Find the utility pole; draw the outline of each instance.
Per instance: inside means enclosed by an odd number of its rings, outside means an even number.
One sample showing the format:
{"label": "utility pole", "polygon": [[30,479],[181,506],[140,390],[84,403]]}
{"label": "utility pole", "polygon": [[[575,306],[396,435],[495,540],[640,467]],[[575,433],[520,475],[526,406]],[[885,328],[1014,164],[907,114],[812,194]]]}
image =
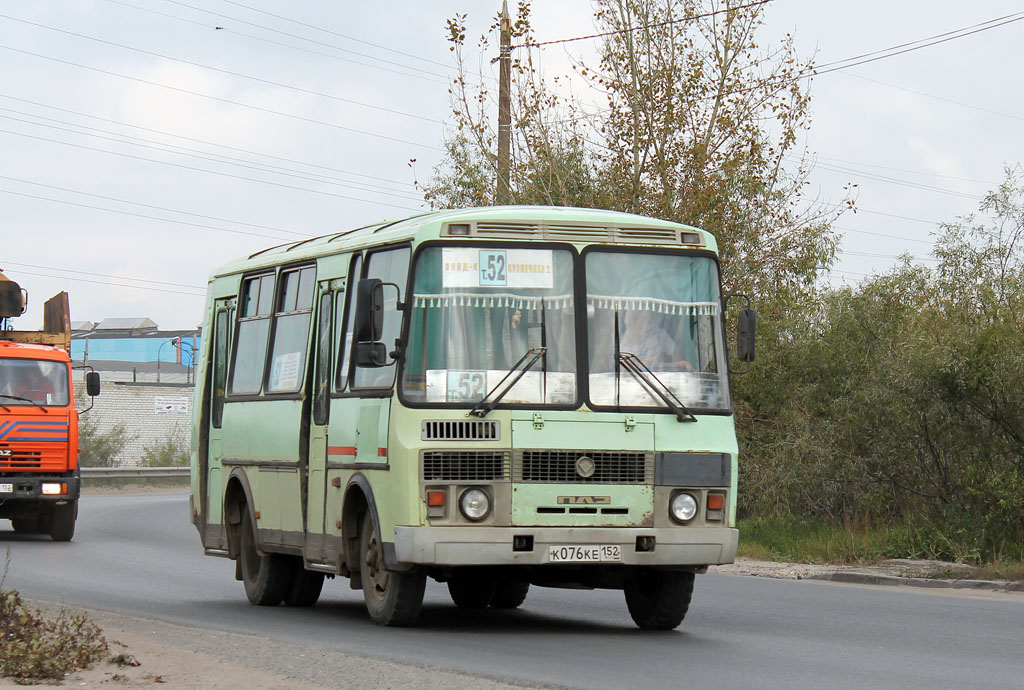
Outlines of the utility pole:
{"label": "utility pole", "polygon": [[510,149],[511,127],[510,91],[511,71],[511,41],[512,29],[507,6],[507,0],[503,0],[503,5],[500,23],[499,91],[498,104],[498,134],[496,199],[498,204],[510,204]]}

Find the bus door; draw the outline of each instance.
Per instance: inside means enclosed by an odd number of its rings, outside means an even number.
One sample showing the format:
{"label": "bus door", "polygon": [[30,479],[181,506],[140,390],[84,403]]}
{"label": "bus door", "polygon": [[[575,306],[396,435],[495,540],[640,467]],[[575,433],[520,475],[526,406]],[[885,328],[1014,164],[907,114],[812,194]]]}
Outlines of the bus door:
{"label": "bus door", "polygon": [[[389,364],[382,367],[356,367],[353,372],[352,389],[361,394],[356,425],[356,463],[372,470],[375,466],[388,467],[388,454],[387,443],[390,406],[397,368],[396,362],[389,359]],[[375,251],[368,255],[365,277],[381,279],[385,284],[384,291],[384,315],[381,341],[390,353],[397,349],[397,341],[401,333],[401,313],[398,308],[400,298],[406,298],[410,251],[408,247]]]}
{"label": "bus door", "polygon": [[235,298],[215,300],[214,307],[212,340],[210,347],[209,402],[209,410],[206,447],[199,470],[201,510],[205,525],[222,524],[222,499],[224,490],[221,459],[223,432],[222,425],[227,379],[228,360],[231,347],[232,326],[234,317]]}
{"label": "bus door", "polygon": [[326,556],[324,537],[325,531],[324,517],[327,486],[328,430],[331,396],[332,349],[335,339],[335,281],[322,281],[318,286],[314,339],[311,405],[308,447],[307,506],[305,553],[306,560],[323,561]]}

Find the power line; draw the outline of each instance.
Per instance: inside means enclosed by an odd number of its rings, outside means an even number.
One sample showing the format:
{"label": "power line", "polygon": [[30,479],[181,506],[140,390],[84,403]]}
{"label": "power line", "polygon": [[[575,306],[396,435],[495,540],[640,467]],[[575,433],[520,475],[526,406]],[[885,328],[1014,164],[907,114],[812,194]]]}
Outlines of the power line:
{"label": "power line", "polygon": [[148,287],[140,285],[131,285],[121,284],[83,278],[77,278],[65,275],[54,275],[39,273],[28,271],[20,271],[21,274],[51,278],[61,280],[66,280],[104,285],[114,287],[120,287],[176,294],[190,296],[200,298],[205,298],[205,294],[199,294],[163,288]]}
{"label": "power line", "polygon": [[447,75],[442,75],[418,68],[406,65],[363,53],[361,53],[298,35],[275,29],[205,9],[176,0],[164,0],[166,2],[218,17],[278,34],[330,48],[387,64],[447,79]]}
{"label": "power line", "polygon": [[256,8],[234,0],[223,0],[224,2],[244,8],[249,10],[308,28],[309,28],[383,50],[389,52],[419,60],[444,67],[448,67],[447,64],[381,45],[343,34],[318,26],[306,23]]}
{"label": "power line", "polygon": [[913,242],[932,245],[934,241],[928,240],[924,240],[913,238],[857,229],[833,225],[832,228],[845,232],[850,232],[869,235],[891,239],[895,239],[909,242]]}
{"label": "power line", "polygon": [[[411,193],[385,189],[374,185],[364,185],[313,173],[305,173],[275,166],[270,166],[216,154],[207,155],[203,152],[170,144],[162,144],[158,142],[138,143],[126,139],[146,140],[140,138],[106,132],[115,136],[108,137],[72,129],[25,120],[0,114],[0,118],[51,129],[139,147],[198,159],[218,163],[222,163],[246,169],[271,173],[313,182],[328,184],[411,201],[419,201],[419,196]],[[83,126],[65,123],[74,128]],[[146,160],[160,162],[155,159],[147,158]],[[1,107],[0,110],[10,110]]]}
{"label": "power line", "polygon": [[418,119],[443,125],[443,121],[421,115],[410,113],[368,103],[278,82],[171,56],[86,35],[31,21],[0,14],[0,18],[18,22],[91,41],[124,49],[159,58],[261,83],[281,88],[297,91],[303,93],[399,115]]}
{"label": "power line", "polygon": [[820,75],[887,58],[928,47],[1003,26],[1024,19],[1024,12],[1021,12],[997,18],[966,27],[950,31],[883,49],[824,64],[813,69],[814,75]]}
{"label": "power line", "polygon": [[0,129],[0,133],[5,133],[17,136],[64,145],[91,151],[164,165],[226,177],[312,193],[357,201],[407,210],[421,210],[417,208],[402,206],[385,202],[376,201],[325,191],[243,176],[225,172],[211,170],[134,155],[121,152],[111,151],[63,141],[8,130]]}
{"label": "power line", "polygon": [[[185,23],[199,26],[205,29],[214,29],[251,40],[257,41],[315,55],[338,61],[354,64],[403,76],[441,84],[448,84],[450,79],[446,78],[427,76],[434,73],[416,74],[389,68],[302,47],[285,43],[224,27],[217,27],[209,24],[188,19],[149,8],[139,7],[120,0],[106,0],[111,3]],[[328,46],[336,50],[342,50],[333,46]]]}
{"label": "power line", "polygon": [[423,148],[440,151],[440,148],[416,142],[348,127],[328,122],[227,99],[168,85],[86,65],[4,45],[0,45],[0,49],[3,49],[43,59],[141,83],[177,92],[184,93],[215,101],[234,105],[265,113],[273,114],[309,123],[330,127],[336,129]]}
{"label": "power line", "polygon": [[[858,175],[868,179],[925,191],[940,193],[947,196],[965,198],[979,201],[983,199],[983,195],[976,195],[897,178],[847,167],[821,162],[816,160],[813,167],[844,174]],[[792,162],[801,162],[792,156],[783,157]]]}
{"label": "power line", "polygon": [[[239,221],[231,220],[164,207],[107,196],[82,191],[33,181],[19,178],[0,175],[0,179],[12,181],[23,184],[31,185],[115,202],[194,217],[240,225],[279,232],[288,235],[292,235],[306,238],[312,236],[308,233],[304,233]],[[271,237],[264,235],[256,235],[262,237]]]}
{"label": "power line", "polygon": [[[130,128],[224,149],[271,159],[358,177],[362,177],[396,185],[413,186],[411,184],[374,176],[273,155],[227,145],[223,144],[123,122],[82,112],[38,102],[12,96],[8,94],[0,93],[0,97],[82,117]],[[42,119],[49,119],[38,115],[30,115]],[[88,128],[82,125],[72,125],[80,127]]]}
{"label": "power line", "polygon": [[206,286],[200,286],[170,282],[98,273],[58,267],[21,263],[3,259],[4,265],[8,265],[20,266],[45,270],[56,271],[64,273],[73,273],[92,276],[109,278],[176,287],[181,287],[204,291],[206,290]]}
{"label": "power line", "polygon": [[0,193],[46,201],[78,207],[85,208],[152,220],[230,233],[270,239],[277,241],[282,241],[280,237],[239,230],[235,230],[185,221],[165,218],[116,209],[97,206],[47,197],[4,189],[0,189]]}
{"label": "power line", "polygon": [[1024,117],[977,106],[921,91],[892,84],[849,72],[843,72],[844,75],[871,82],[891,88],[909,92],[929,98],[982,112],[1001,116],[1017,120],[1024,121]]}
{"label": "power line", "polygon": [[699,19],[740,10],[753,8],[767,4],[773,0],[760,0],[750,3],[713,11],[639,26],[569,38],[520,44],[511,47],[515,48],[526,47],[531,48],[559,44],[623,34],[680,23],[690,22]]}

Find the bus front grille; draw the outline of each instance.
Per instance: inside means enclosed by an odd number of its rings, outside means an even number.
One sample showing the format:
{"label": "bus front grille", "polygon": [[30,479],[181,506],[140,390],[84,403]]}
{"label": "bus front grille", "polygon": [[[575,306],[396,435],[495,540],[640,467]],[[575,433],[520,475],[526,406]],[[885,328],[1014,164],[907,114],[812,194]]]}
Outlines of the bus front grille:
{"label": "bus front grille", "polygon": [[500,424],[494,420],[423,420],[421,424],[421,440],[430,441],[495,441],[500,440]]}
{"label": "bus front grille", "polygon": [[422,475],[423,481],[507,481],[509,477],[509,451],[422,450],[421,459]]}
{"label": "bus front grille", "polygon": [[619,484],[649,484],[653,482],[654,454],[634,451],[580,450],[517,450],[513,457],[513,478],[514,482],[587,484],[594,483]]}

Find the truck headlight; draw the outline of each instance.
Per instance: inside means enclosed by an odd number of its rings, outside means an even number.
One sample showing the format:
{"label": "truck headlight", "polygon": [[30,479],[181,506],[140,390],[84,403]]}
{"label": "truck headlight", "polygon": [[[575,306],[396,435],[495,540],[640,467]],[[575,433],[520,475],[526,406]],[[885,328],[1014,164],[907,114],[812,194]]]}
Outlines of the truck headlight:
{"label": "truck headlight", "polygon": [[698,506],[696,498],[691,494],[683,492],[677,494],[671,499],[669,507],[670,516],[678,522],[688,522],[696,515]]}
{"label": "truck headlight", "polygon": [[470,488],[463,492],[459,501],[460,511],[468,520],[476,522],[485,519],[490,511],[490,500],[488,494],[482,488]]}

